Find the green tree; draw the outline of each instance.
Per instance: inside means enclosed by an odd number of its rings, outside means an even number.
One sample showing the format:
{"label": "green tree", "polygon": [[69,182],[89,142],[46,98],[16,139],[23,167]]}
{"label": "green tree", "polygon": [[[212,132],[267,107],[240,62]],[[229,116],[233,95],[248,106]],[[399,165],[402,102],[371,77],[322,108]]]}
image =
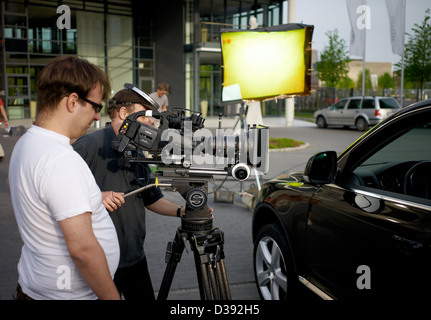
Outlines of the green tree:
{"label": "green tree", "polygon": [[342,78],[338,84],[337,88],[338,87],[340,88],[347,89],[356,88],[356,86],[353,80],[347,76],[343,78]]}
{"label": "green tree", "polygon": [[424,85],[426,82],[431,80],[431,35],[430,12],[429,8],[426,12],[425,17],[421,25],[417,24],[412,28],[413,34],[407,34],[409,37],[405,50],[405,78],[410,81],[416,83],[416,84],[420,90],[420,100],[424,99],[423,94]]}
{"label": "green tree", "polygon": [[384,96],[385,94],[386,89],[390,89],[394,88],[394,80],[392,76],[388,73],[387,72],[378,78],[378,85],[379,89],[382,89],[383,93]]}
{"label": "green tree", "polygon": [[329,31],[324,35],[327,35],[329,40],[329,45],[327,45],[321,54],[320,59],[316,64],[319,79],[325,82],[327,87],[331,87],[334,88],[334,94],[333,98],[335,99],[335,89],[343,79],[347,77],[349,69],[348,65],[350,61],[348,51],[345,40],[339,37],[337,28],[333,31]]}
{"label": "green tree", "polygon": [[[367,90],[371,90],[373,89],[372,85],[371,74],[369,69],[365,69],[365,92],[367,92]],[[358,88],[362,88],[362,82],[363,72],[359,74],[359,75],[356,83]]]}

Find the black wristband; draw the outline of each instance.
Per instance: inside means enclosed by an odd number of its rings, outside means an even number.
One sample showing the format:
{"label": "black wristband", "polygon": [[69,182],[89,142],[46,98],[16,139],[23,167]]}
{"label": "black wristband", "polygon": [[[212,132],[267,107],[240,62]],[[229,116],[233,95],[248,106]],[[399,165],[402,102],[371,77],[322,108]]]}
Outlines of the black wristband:
{"label": "black wristband", "polygon": [[177,212],[176,213],[177,217],[179,217],[180,219],[181,215],[181,210],[183,206],[181,206],[177,208]]}

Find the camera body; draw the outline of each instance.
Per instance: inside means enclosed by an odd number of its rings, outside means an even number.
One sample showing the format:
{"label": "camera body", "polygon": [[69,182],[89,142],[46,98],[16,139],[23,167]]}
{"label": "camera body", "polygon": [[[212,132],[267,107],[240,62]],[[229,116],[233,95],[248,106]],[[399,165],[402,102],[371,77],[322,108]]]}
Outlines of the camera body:
{"label": "camera body", "polygon": [[[131,161],[155,164],[163,168],[164,176],[172,177],[179,175],[187,177],[201,175],[201,176],[228,175],[241,182],[249,178],[253,170],[262,174],[266,174],[268,170],[268,150],[269,128],[262,126],[253,126],[238,134],[230,134],[229,130],[218,130],[215,136],[208,130],[204,128],[205,119],[198,113],[192,113],[190,117],[185,116],[186,109],[175,109],[163,112],[142,111],[129,115],[120,127],[116,149],[124,154],[125,158]],[[140,116],[150,116],[160,120],[160,126],[156,128],[137,121]],[[137,149],[145,151],[140,158],[131,156],[137,153]],[[208,161],[208,159],[215,158],[214,162]],[[202,166],[203,162],[211,166]],[[205,155],[207,157],[205,161],[202,160]]]}
{"label": "camera body", "polygon": [[[154,111],[139,111],[128,116],[120,127],[118,138],[119,145],[117,149],[119,152],[123,152],[127,150],[134,150],[137,148],[147,151],[155,155],[159,154],[162,148],[164,143],[160,144],[163,131],[167,129],[175,129],[181,132],[184,131],[184,125],[185,121],[190,122],[193,131],[202,128],[205,120],[197,113],[193,113],[191,117],[185,117],[185,109],[173,109],[173,110],[162,112],[161,113]],[[140,122],[137,119],[142,116],[153,117],[160,120],[160,124],[158,129]]]}
{"label": "camera body", "polygon": [[[120,128],[117,141],[113,141],[113,148],[122,153],[126,161],[153,164],[157,165],[156,175],[172,178],[190,179],[194,177],[201,179],[211,178],[215,175],[231,176],[235,179],[241,181],[248,179],[253,171],[256,174],[267,174],[269,166],[269,128],[264,126],[250,126],[236,135],[231,131],[218,129],[214,137],[209,129],[204,129],[205,118],[198,112],[181,108],[174,108],[164,112],[150,111],[142,111],[131,114],[124,121]],[[124,87],[135,92],[143,98],[152,109],[157,110],[159,107],[155,101],[142,91],[131,84],[125,82]],[[141,116],[153,117],[161,121],[157,128],[145,124],[138,121]],[[186,116],[187,112],[191,116]]]}

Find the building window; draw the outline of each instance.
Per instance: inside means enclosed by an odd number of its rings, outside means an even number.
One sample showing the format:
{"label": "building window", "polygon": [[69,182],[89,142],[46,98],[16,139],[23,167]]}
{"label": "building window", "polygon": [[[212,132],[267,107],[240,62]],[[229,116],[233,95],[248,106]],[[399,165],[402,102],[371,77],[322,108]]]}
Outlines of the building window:
{"label": "building window", "polygon": [[[40,71],[53,57],[63,54],[76,54],[94,63],[107,71],[111,78],[112,88],[114,92],[122,89],[125,82],[136,83],[145,91],[151,91],[154,80],[154,72],[153,41],[151,25],[151,19],[135,19],[135,29],[133,25],[132,13],[138,17],[138,13],[133,11],[131,0],[95,1],[64,0],[60,2],[43,0],[15,0],[11,1],[2,1],[0,13],[4,28],[5,45],[0,50],[0,70],[5,71],[0,73],[0,83],[4,86],[6,93],[6,105],[11,118],[21,118],[34,117],[36,107],[35,102],[36,98],[34,90],[37,77]],[[69,6],[71,17],[71,29],[58,29],[57,24],[58,15],[57,10],[59,3]]]}

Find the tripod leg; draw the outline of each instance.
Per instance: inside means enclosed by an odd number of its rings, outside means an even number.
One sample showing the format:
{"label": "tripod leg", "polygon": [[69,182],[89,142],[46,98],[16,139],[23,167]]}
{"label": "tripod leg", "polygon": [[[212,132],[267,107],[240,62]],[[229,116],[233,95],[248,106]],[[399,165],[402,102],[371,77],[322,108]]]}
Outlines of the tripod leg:
{"label": "tripod leg", "polygon": [[217,271],[219,282],[220,289],[221,293],[221,299],[226,300],[231,300],[230,288],[229,288],[226,270],[225,267],[224,260],[221,260],[217,262]]}
{"label": "tripod leg", "polygon": [[220,299],[219,292],[215,273],[214,272],[214,268],[210,265],[208,264],[207,266],[211,282],[211,286],[214,299],[214,300],[218,300]]}
{"label": "tripod leg", "polygon": [[169,259],[166,259],[168,263],[161,283],[159,292],[156,300],[166,300],[171,286],[176,267],[181,258],[185,246],[184,241],[180,236],[179,230],[178,229],[173,242],[171,244],[170,249],[168,243],[167,255],[169,255]]}
{"label": "tripod leg", "polygon": [[212,300],[210,299],[220,300],[218,299],[226,300],[230,300],[231,298],[224,262],[224,256],[222,243],[223,241],[221,233],[216,233],[215,235],[219,236],[219,242],[216,246],[212,246],[206,238],[205,241],[197,241],[196,237],[192,237],[193,240],[192,245],[198,277],[199,286],[201,295],[201,299]]}
{"label": "tripod leg", "polygon": [[212,264],[211,258],[212,254],[206,252],[205,249],[206,237],[204,242],[202,238],[197,239],[194,235],[192,238],[192,249],[194,253],[195,264],[196,268],[201,298],[202,300],[206,300],[219,299],[219,295],[217,289],[217,283],[213,269],[211,264]]}
{"label": "tripod leg", "polygon": [[201,300],[210,300],[211,298],[210,284],[208,279],[207,266],[206,264],[200,264],[200,267],[198,275],[198,280],[200,292]]}

